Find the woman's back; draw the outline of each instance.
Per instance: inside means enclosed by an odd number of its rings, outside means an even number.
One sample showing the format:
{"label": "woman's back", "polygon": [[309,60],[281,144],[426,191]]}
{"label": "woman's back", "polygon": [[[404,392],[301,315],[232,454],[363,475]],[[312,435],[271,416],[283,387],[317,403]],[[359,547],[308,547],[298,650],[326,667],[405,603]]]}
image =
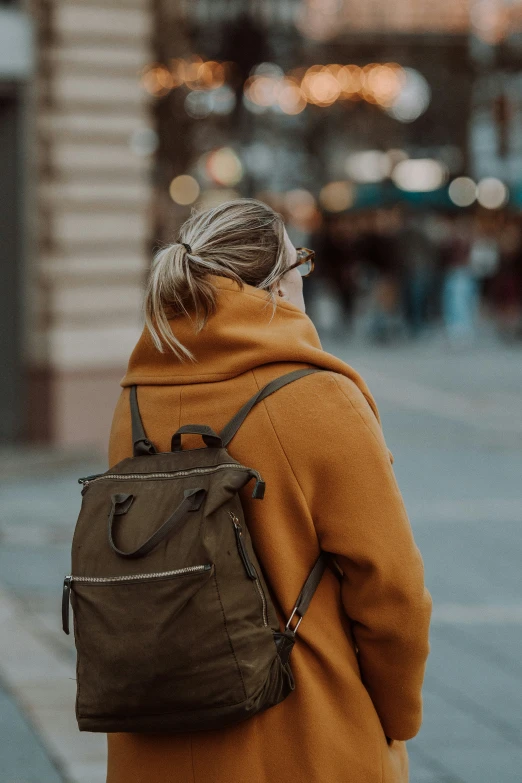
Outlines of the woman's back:
{"label": "woman's back", "polygon": [[[188,317],[175,320],[176,338],[195,355],[195,363],[173,361],[172,355],[158,352],[146,331],[133,354],[112,425],[109,459],[111,465],[132,453],[128,386],[138,383],[142,416],[148,435],[160,450],[169,450],[172,433],[186,423],[208,424],[218,432],[249,397],[269,381],[299,367],[316,366],[327,369],[287,386],[254,407],[229,447],[233,458],[258,470],[268,485],[263,502],[252,500],[247,490],[241,495],[253,543],[265,573],[280,620],[286,618],[321,548],[333,554],[344,576],[327,569],[303,622],[291,660],[297,688],[283,703],[235,727],[216,731],[166,736],[109,734],[109,783],[226,783],[266,783],[282,776],[309,783],[363,783],[407,780],[407,762],[402,741],[416,734],[421,720],[420,692],[426,656],[430,600],[424,590],[421,560],[413,541],[372,399],[360,377],[347,365],[322,351],[311,321],[291,303],[279,302],[273,314],[263,291],[248,285],[242,289],[226,277],[211,277],[218,293],[216,311],[197,335]],[[186,448],[201,445],[187,437]]]}

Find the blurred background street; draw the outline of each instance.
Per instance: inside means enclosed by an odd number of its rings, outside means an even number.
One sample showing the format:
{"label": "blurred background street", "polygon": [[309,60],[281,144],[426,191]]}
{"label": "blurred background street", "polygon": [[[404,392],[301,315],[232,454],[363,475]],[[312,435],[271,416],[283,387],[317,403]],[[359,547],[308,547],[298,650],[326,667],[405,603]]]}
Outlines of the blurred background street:
{"label": "blurred background street", "polygon": [[307,308],[327,347],[361,372],[375,395],[434,599],[432,647],[425,688],[425,724],[418,738],[410,743],[412,783],[519,783],[522,779],[522,587],[521,580],[522,511],[522,0],[186,0],[0,0],[0,357],[0,783],[101,783],[104,779],[105,737],[78,733],[74,717],[74,643],[60,631],[59,603],[79,501],[78,477],[104,469],[109,426],[130,351],[142,330],[140,307],[144,281],[155,249],[172,240],[190,211],[241,196],[261,198],[283,214],[293,243],[316,249],[316,272],[305,284]]}

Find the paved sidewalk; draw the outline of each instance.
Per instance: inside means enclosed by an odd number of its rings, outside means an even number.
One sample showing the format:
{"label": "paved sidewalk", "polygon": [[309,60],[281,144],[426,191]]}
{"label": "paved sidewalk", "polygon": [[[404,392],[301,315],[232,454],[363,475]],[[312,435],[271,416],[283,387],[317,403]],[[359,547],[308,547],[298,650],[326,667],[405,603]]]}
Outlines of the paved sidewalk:
{"label": "paved sidewalk", "polygon": [[[1,757],[2,779],[7,783],[61,783],[63,778],[58,769],[58,765],[49,756],[47,748],[43,745],[41,739],[25,717],[12,694],[5,690],[0,682],[0,732],[3,752]],[[19,775],[23,769],[23,778]]]}
{"label": "paved sidewalk", "polygon": [[[387,441],[395,457],[395,470],[426,565],[426,578],[434,599],[432,646],[425,687],[425,722],[419,737],[410,743],[411,783],[520,783],[522,764],[521,704],[522,700],[522,583],[519,575],[522,539],[522,352],[500,346],[481,347],[464,354],[449,354],[441,342],[385,349],[373,349],[325,340],[325,347],[342,356],[364,375],[379,405]],[[61,579],[69,570],[70,540],[80,502],[77,476],[104,470],[104,460],[88,455],[33,453],[0,454],[0,737],[0,783],[102,783],[105,779],[105,737],[78,732],[74,718],[75,664],[72,640],[60,631]]]}
{"label": "paved sidewalk", "polygon": [[60,599],[63,576],[69,572],[70,541],[80,502],[80,494],[77,476],[104,468],[103,461],[90,455],[42,453],[32,450],[16,452],[12,459],[0,453],[0,472],[3,481],[0,490],[0,727],[6,722],[12,729],[0,733],[1,782],[6,783],[103,783],[105,779],[105,735],[79,734],[74,717],[75,681],[75,661],[73,640],[61,632]]}

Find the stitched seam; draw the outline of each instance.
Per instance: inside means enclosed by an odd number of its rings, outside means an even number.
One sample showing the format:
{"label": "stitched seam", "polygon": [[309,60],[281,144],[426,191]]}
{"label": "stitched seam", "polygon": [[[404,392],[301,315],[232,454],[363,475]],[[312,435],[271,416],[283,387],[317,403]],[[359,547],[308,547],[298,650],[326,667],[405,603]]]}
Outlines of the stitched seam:
{"label": "stitched seam", "polygon": [[[249,699],[248,698],[242,672],[237,659],[228,630],[225,613],[219,589],[216,573],[214,570],[214,581],[222,613],[224,627],[232,654],[240,677],[244,693],[245,699]],[[243,702],[237,702],[233,704],[239,704]],[[222,706],[234,706],[226,704]]]}
{"label": "stitched seam", "polygon": [[350,405],[357,414],[365,426],[369,431],[376,442],[380,448],[382,448],[382,444],[377,437],[369,425],[366,421],[358,408],[354,404],[350,397],[348,396],[340,385],[335,375],[331,375],[332,379],[335,383],[337,387],[345,399],[349,401]]}
{"label": "stitched seam", "polygon": [[[125,376],[120,383],[125,388],[135,385],[151,385],[155,386],[168,385],[176,385],[169,379],[173,376],[167,376],[167,379],[158,384],[158,376],[149,375],[142,376],[133,372]],[[221,378],[225,380],[237,377],[234,373],[228,373],[204,373],[199,376],[190,375],[176,376],[176,382],[180,384],[184,382],[187,383],[196,383],[195,378],[197,378],[203,383],[206,379]],[[136,376],[136,380],[132,379]]]}

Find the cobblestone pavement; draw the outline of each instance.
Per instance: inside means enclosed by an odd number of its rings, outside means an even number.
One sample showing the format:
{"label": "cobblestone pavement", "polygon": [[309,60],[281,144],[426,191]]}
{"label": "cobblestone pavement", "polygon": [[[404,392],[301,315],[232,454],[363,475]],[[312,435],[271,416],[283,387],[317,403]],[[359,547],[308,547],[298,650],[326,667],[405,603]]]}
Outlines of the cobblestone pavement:
{"label": "cobblestone pavement", "polygon": [[[325,340],[325,347],[349,361],[365,377],[379,404],[387,441],[396,459],[394,465],[426,567],[427,582],[434,598],[432,649],[425,685],[425,722],[419,737],[410,743],[411,783],[519,783],[522,779],[522,582],[520,578],[522,527],[522,351],[494,345],[451,354],[439,339],[414,347],[371,349]],[[104,779],[105,739],[101,736],[78,733],[74,719],[74,654],[71,640],[60,632],[59,606],[62,578],[69,568],[69,542],[80,499],[76,477],[105,468],[102,458],[33,453],[0,455],[0,687],[0,783],[101,783]]]}

